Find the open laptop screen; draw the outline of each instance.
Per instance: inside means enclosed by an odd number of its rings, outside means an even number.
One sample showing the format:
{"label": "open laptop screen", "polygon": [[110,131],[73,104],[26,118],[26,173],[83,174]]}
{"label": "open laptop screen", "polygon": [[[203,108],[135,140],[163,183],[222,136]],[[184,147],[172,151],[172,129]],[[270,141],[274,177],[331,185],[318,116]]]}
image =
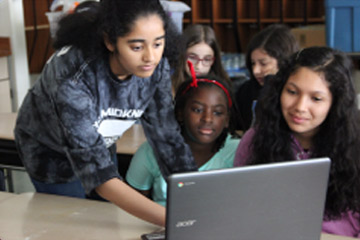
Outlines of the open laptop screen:
{"label": "open laptop screen", "polygon": [[313,159],[233,168],[200,172],[195,172],[171,175],[168,180],[166,240],[189,239],[203,240],[216,239],[244,239],[248,240],[271,239],[283,240],[320,239],[321,229],[330,164],[330,160],[326,158]]}

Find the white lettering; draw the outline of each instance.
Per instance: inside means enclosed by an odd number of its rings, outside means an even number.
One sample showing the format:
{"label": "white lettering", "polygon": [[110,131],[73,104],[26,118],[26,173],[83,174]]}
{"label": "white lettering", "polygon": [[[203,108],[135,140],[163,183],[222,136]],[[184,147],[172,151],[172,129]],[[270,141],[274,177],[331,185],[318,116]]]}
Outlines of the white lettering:
{"label": "white lettering", "polygon": [[123,110],[123,109],[110,108],[105,111],[106,110],[101,110],[101,117],[102,119],[109,116],[113,117],[126,118],[140,118],[144,111],[140,109],[127,109]]}
{"label": "white lettering", "polygon": [[125,119],[129,119],[130,118],[132,120],[137,119],[141,117],[144,111],[140,109],[128,109],[122,110],[124,109],[111,108],[109,108],[105,110],[102,110],[98,119],[93,125],[95,128],[99,128],[102,121],[108,117],[121,118]]}
{"label": "white lettering", "polygon": [[197,220],[187,220],[185,221],[181,221],[177,222],[176,227],[178,228],[185,227],[189,227],[194,225]]}

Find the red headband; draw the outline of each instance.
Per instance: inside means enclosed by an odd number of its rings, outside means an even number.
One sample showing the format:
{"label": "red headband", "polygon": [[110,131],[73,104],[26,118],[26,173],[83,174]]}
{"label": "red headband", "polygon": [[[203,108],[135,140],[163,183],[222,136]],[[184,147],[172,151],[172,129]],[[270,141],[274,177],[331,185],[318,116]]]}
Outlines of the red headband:
{"label": "red headband", "polygon": [[231,108],[232,104],[232,101],[230,95],[228,91],[222,84],[215,80],[205,79],[197,79],[196,76],[194,68],[191,62],[189,61],[187,61],[187,63],[189,67],[192,79],[192,82],[186,87],[182,93],[182,95],[186,93],[191,87],[198,87],[198,82],[205,82],[212,83],[220,87],[225,93],[227,97],[228,101],[229,108]]}

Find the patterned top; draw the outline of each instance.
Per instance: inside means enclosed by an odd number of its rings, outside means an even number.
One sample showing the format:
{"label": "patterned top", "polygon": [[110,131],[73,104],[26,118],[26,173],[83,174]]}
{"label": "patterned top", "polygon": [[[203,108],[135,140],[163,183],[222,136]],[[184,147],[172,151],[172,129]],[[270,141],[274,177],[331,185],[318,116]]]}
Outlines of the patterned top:
{"label": "patterned top", "polygon": [[173,112],[170,75],[170,68],[166,59],[162,59],[151,77],[143,78],[133,76],[129,79],[121,81],[111,72],[108,61],[102,58],[90,59],[84,59],[81,52],[73,47],[64,47],[53,55],[44,68],[40,77],[25,98],[19,111],[15,131],[16,144],[25,167],[31,177],[39,181],[47,183],[61,183],[71,181],[79,177],[87,193],[106,181],[115,177],[120,178],[116,167],[112,161],[108,149],[136,120],[140,119],[149,143],[154,149],[162,173],[166,176],[173,172],[191,171],[197,169],[189,147],[185,144]]}

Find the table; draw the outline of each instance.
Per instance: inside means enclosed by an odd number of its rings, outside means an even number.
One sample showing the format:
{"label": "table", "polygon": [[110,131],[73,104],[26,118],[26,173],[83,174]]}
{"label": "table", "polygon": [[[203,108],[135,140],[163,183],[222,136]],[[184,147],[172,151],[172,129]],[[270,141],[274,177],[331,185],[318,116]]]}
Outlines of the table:
{"label": "table", "polygon": [[[54,240],[73,239],[96,240],[100,239],[113,240],[131,240],[140,239],[141,234],[151,232],[159,229],[159,227],[139,219],[123,211],[111,203],[91,200],[37,193],[23,193],[4,200],[0,204],[0,239],[7,240]],[[351,238],[325,234],[322,233],[321,240],[350,240]]]}
{"label": "table", "polygon": [[110,203],[98,201],[36,193],[24,193],[11,198],[7,201],[0,202],[0,239],[7,240],[54,240],[73,239],[96,240],[102,239],[111,240],[129,240],[140,239],[140,234],[154,231],[160,228],[159,227],[141,220],[129,214]]}
{"label": "table", "polygon": [[3,201],[13,197],[17,196],[16,194],[2,191],[0,191],[0,203]]}
{"label": "table", "polygon": [[[14,135],[13,131],[15,126],[16,121],[17,113],[0,113],[0,168],[6,169],[6,173],[8,182],[9,191],[13,191],[13,187],[11,173],[12,170],[24,170],[23,165],[18,155],[15,144],[14,139]],[[132,156],[136,151],[141,144],[146,141],[146,138],[141,125],[139,124],[134,124],[130,129],[126,131],[123,135],[117,142],[117,154],[119,166],[119,172],[121,176],[125,176],[128,167]]]}
{"label": "table", "polygon": [[321,238],[320,240],[353,240],[358,239],[356,238],[341,236],[327,234],[323,234],[322,233]]}
{"label": "table", "polygon": [[130,155],[132,156],[137,150],[140,146],[140,145],[146,141],[146,138],[142,127],[141,124],[134,124],[130,129],[126,131],[123,135],[117,142],[117,153],[119,154],[126,155]]}

